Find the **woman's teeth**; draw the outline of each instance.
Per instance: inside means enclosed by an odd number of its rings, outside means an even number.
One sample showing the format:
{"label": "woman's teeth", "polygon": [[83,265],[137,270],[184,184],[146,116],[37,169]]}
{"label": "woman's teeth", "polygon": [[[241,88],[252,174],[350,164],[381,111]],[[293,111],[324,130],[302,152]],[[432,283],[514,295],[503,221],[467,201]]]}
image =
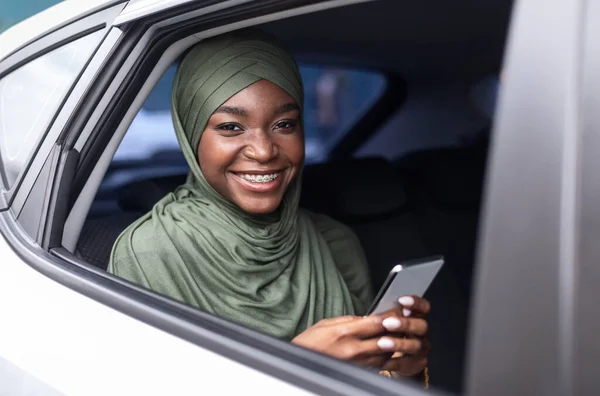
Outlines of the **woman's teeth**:
{"label": "woman's teeth", "polygon": [[279,178],[280,173],[276,173],[272,174],[263,175],[245,174],[238,174],[238,176],[245,180],[255,183],[268,183],[274,181],[278,176]]}

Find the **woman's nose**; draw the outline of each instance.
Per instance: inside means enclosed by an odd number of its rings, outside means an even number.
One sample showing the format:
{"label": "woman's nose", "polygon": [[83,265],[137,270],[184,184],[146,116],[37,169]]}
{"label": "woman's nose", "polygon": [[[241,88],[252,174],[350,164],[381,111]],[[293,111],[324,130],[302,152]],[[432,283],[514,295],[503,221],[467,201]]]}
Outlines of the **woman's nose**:
{"label": "woman's nose", "polygon": [[264,163],[268,162],[272,160],[276,157],[278,153],[278,149],[276,145],[270,137],[268,133],[260,133],[252,137],[250,141],[247,145],[244,150],[244,155],[248,158],[259,162]]}

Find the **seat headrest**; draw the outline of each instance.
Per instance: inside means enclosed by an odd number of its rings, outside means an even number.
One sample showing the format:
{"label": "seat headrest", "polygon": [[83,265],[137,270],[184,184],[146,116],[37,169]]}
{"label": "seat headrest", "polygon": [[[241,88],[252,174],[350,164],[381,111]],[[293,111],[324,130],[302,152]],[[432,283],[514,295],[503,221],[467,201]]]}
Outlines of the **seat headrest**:
{"label": "seat headrest", "polygon": [[181,175],[165,176],[157,178],[137,181],[126,186],[119,192],[118,201],[119,207],[126,211],[139,211],[146,212],[150,211],[157,202],[170,192],[174,191],[179,185],[185,183],[187,175],[182,173]]}
{"label": "seat headrest", "polygon": [[475,149],[440,149],[438,150],[428,150],[412,154],[404,158],[400,166],[413,174],[414,182],[422,186],[433,200],[441,204],[454,205],[475,205],[480,202],[482,193],[486,162],[485,153]]}
{"label": "seat headrest", "polygon": [[306,166],[304,171],[301,204],[304,208],[344,219],[369,217],[385,215],[401,208],[406,204],[407,198],[400,177],[389,162],[382,158],[361,158],[357,159]]}

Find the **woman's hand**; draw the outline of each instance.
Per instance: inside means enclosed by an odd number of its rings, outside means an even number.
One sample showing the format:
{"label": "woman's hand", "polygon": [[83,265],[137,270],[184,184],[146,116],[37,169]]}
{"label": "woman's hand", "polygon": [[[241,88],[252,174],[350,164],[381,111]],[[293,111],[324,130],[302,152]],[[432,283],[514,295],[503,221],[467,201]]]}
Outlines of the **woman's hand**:
{"label": "woman's hand", "polygon": [[[381,369],[388,370],[400,376],[412,376],[422,372],[427,365],[427,357],[430,350],[430,345],[425,337],[420,337],[422,344],[421,349],[418,353],[410,355],[399,353],[395,353],[390,360],[387,361]],[[403,307],[403,317],[423,318],[430,312],[430,303],[426,300],[422,298],[414,296],[406,296],[398,300]]]}
{"label": "woman's hand", "polygon": [[310,349],[344,360],[380,369],[393,371],[398,374],[408,376],[416,374],[423,370],[427,363],[428,343],[423,338],[427,332],[427,323],[423,317],[429,312],[429,303],[424,299],[416,297],[402,297],[399,307],[381,315],[364,317],[352,316],[346,316],[327,319],[322,320],[306,330],[293,339],[291,343]]}

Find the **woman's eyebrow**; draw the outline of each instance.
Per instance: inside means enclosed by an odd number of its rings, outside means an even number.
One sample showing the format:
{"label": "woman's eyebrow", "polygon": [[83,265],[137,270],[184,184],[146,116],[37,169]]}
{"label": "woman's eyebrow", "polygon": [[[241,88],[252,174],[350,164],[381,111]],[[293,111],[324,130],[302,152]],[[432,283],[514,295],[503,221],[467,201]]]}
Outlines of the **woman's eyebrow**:
{"label": "woman's eyebrow", "polygon": [[296,103],[287,103],[276,108],[275,112],[276,114],[280,114],[287,113],[293,111],[300,111],[300,106]]}
{"label": "woman's eyebrow", "polygon": [[248,116],[248,112],[246,109],[238,107],[225,106],[221,106],[214,112],[217,113],[222,113],[241,116],[247,117]]}

